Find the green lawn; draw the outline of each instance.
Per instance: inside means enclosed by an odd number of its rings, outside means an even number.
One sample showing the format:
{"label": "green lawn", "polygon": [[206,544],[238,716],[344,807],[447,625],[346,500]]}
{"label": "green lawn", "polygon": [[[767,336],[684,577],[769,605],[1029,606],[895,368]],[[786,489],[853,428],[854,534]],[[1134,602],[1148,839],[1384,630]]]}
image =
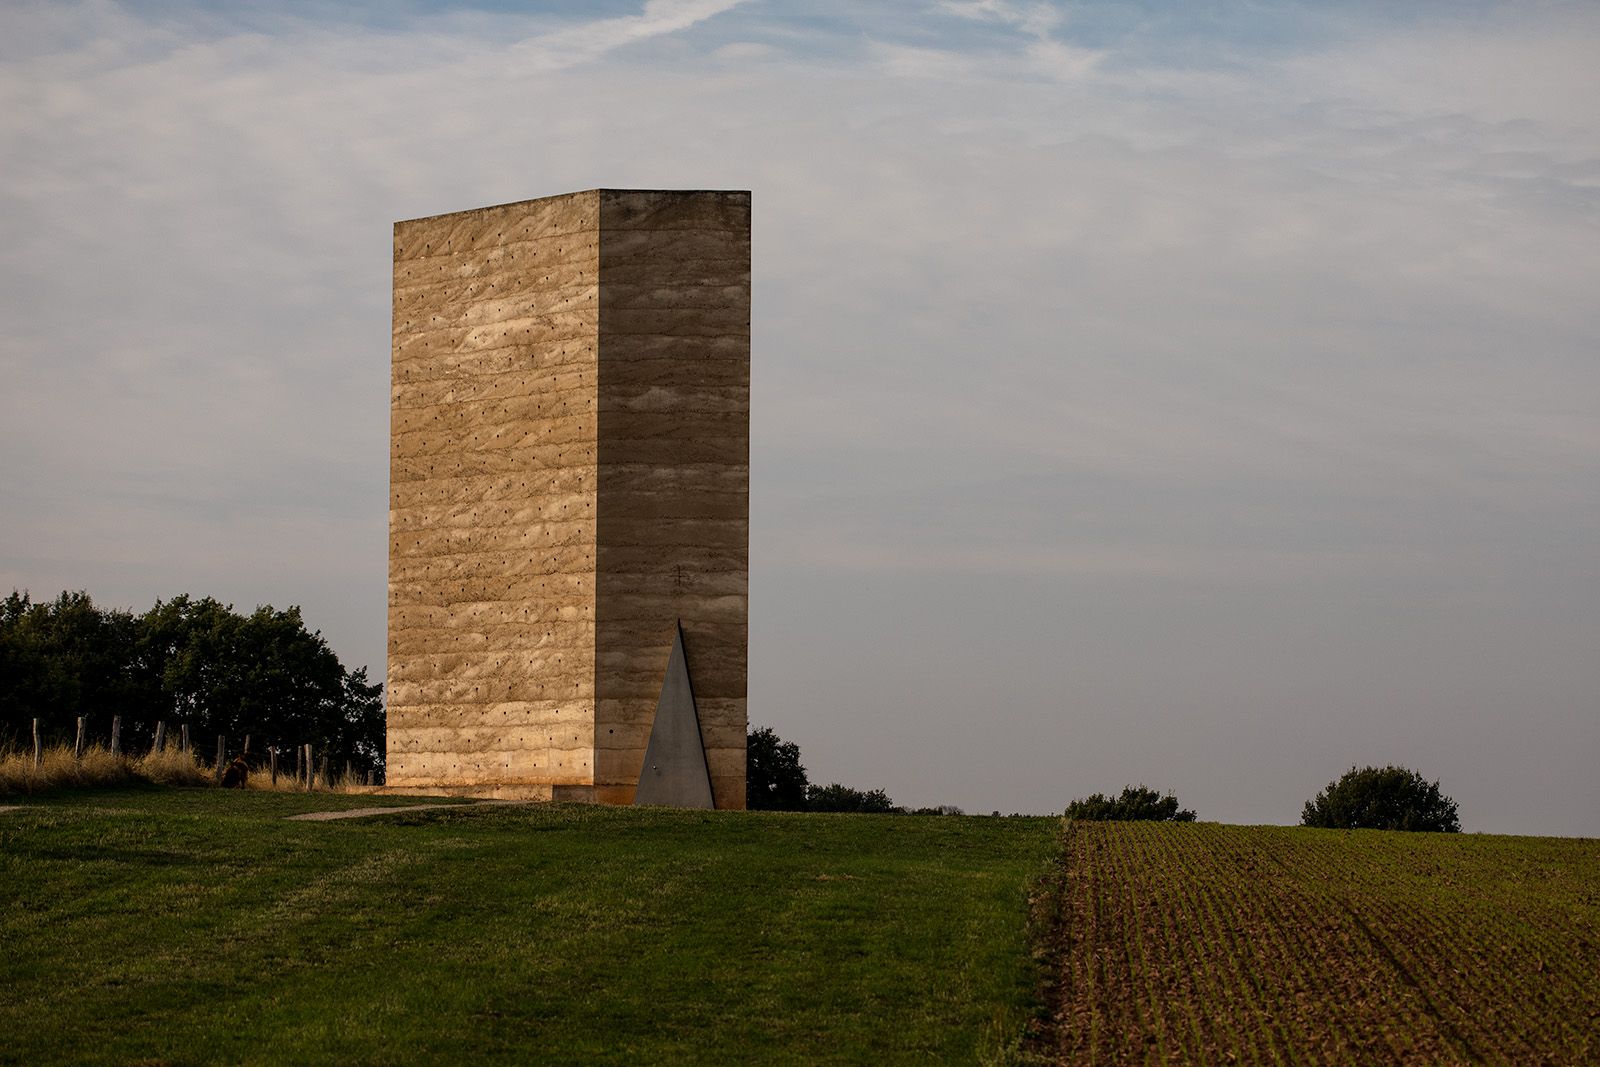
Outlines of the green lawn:
{"label": "green lawn", "polygon": [[639,811],[582,805],[468,806],[332,822],[286,821],[287,814],[409,799],[151,788],[35,797],[0,820],[0,1063],[795,1063],[976,1062],[981,1044],[1020,1024],[1030,993],[1023,948],[1025,885],[1051,852],[1057,819]]}

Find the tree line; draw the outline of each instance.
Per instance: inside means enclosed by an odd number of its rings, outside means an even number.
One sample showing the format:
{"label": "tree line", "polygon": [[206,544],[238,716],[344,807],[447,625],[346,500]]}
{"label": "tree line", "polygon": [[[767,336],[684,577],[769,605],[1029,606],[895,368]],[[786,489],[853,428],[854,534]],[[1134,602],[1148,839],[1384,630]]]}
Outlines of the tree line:
{"label": "tree line", "polygon": [[0,734],[14,743],[30,737],[34,718],[49,741],[72,743],[80,716],[87,719],[92,736],[108,737],[113,716],[120,716],[122,744],[127,751],[151,746],[160,721],[175,733],[186,724],[197,748],[221,734],[239,741],[250,735],[254,750],[310,743],[335,760],[382,772],[385,747],[385,715],[381,683],[369,683],[365,667],[347,671],[319,632],[308,631],[297,606],[281,611],[267,605],[244,615],[210,597],[194,599],[185,594],[156,604],[144,613],[96,607],[86,592],[64,592],[52,601],[33,602],[27,592],[14,591],[0,606]]}
{"label": "tree line", "polygon": [[[1381,768],[1370,767],[1352,769],[1304,804],[1301,825],[1320,828],[1396,830],[1418,832],[1460,832],[1456,802],[1442,793],[1438,781],[1430,782],[1415,771],[1391,765]],[[909,809],[894,805],[883,790],[862,791],[834,783],[826,787],[810,784],[798,744],[783,741],[770,727],[751,730],[747,738],[747,809],[754,810],[934,814],[962,814],[956,807]],[[1163,794],[1142,784],[1124,787],[1119,797],[1098,793],[1072,800],[1064,812],[1067,818],[1088,821],[1195,822],[1196,811],[1182,808],[1175,794]]]}
{"label": "tree line", "polygon": [[783,741],[771,728],[763,727],[749,731],[747,738],[747,788],[746,805],[749,810],[802,811],[838,813],[932,814],[963,814],[960,808],[948,805],[913,809],[896,806],[883,789],[861,790],[834,782],[824,787],[810,783],[797,743]]}

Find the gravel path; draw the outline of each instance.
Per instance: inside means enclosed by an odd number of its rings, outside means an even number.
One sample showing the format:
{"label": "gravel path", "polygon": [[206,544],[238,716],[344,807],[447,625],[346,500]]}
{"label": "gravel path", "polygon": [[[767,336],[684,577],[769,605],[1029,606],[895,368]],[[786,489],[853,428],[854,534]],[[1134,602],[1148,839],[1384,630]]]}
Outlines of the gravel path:
{"label": "gravel path", "polygon": [[402,806],[370,807],[318,812],[287,816],[286,819],[305,821],[327,821],[395,813],[446,808],[489,805],[508,805],[532,803],[528,801],[490,799],[477,801],[471,804],[425,804]]}

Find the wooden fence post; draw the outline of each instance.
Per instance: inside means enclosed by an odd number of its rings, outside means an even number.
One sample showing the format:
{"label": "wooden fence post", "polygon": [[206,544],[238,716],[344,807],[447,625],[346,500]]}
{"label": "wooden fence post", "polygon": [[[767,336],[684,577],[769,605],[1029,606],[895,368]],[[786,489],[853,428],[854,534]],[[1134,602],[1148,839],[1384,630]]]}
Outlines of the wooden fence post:
{"label": "wooden fence post", "polygon": [[306,775],[306,787],[308,791],[314,790],[315,786],[315,771],[312,745],[308,743],[304,747],[305,753]]}
{"label": "wooden fence post", "polygon": [[80,715],[77,719],[77,734],[75,748],[75,759],[81,761],[84,752],[86,741],[86,718]]}
{"label": "wooden fence post", "polygon": [[217,741],[217,757],[215,769],[216,784],[221,785],[224,770],[226,746],[225,735],[219,733]]}
{"label": "wooden fence post", "polygon": [[347,759],[346,763],[344,779],[346,785],[354,784],[352,762]]}
{"label": "wooden fence post", "polygon": [[325,754],[320,761],[320,777],[325,788],[331,788],[331,782],[329,778],[329,758]]}
{"label": "wooden fence post", "polygon": [[121,716],[113,716],[112,724],[111,743],[111,754],[113,758],[119,758],[121,754],[120,732]]}
{"label": "wooden fence post", "polygon": [[250,750],[251,735],[246,735],[243,751],[243,755],[248,757]]}
{"label": "wooden fence post", "polygon": [[276,786],[278,775],[278,770],[277,747],[269,747],[270,769],[270,779],[273,786]]}
{"label": "wooden fence post", "polygon": [[186,722],[181,725],[181,753],[184,755],[189,755],[191,751],[191,746],[189,726]]}
{"label": "wooden fence post", "polygon": [[32,720],[33,728],[34,754],[34,769],[37,771],[40,767],[42,759],[42,744],[38,717]]}
{"label": "wooden fence post", "polygon": [[166,725],[164,721],[160,721],[157,725],[153,747],[153,752],[159,754],[164,752],[165,741],[166,737]]}

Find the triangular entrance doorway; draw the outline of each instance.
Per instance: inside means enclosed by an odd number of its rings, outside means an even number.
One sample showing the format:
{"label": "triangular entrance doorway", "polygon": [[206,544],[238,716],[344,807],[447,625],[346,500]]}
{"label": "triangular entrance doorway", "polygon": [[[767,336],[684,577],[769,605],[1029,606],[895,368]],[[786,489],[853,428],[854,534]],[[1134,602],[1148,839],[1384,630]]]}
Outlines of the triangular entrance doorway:
{"label": "triangular entrance doorway", "polygon": [[692,687],[686,661],[681,624],[675,624],[674,637],[663,685],[633,804],[687,808],[712,809],[714,804]]}

